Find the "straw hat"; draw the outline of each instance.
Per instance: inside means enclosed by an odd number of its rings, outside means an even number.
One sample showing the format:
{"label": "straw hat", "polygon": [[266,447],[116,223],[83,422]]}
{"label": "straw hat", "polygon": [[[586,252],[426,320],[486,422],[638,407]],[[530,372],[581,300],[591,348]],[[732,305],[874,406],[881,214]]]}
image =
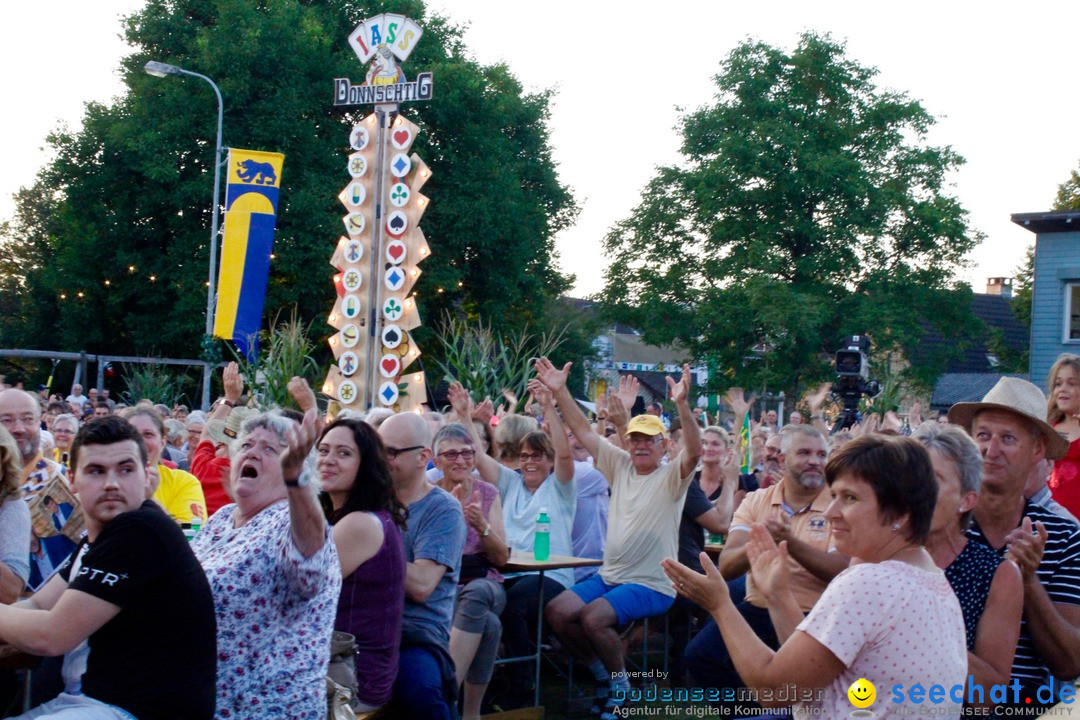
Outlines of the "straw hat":
{"label": "straw hat", "polygon": [[1069,451],[1069,441],[1045,421],[1047,402],[1045,395],[1037,386],[1026,380],[1013,377],[1002,377],[979,403],[956,403],[948,412],[949,422],[965,427],[970,433],[972,423],[976,414],[984,410],[999,410],[1013,413],[1031,422],[1046,439],[1047,443],[1046,458],[1053,460],[1062,457]]}
{"label": "straw hat", "polygon": [[243,422],[247,417],[257,411],[250,408],[239,406],[232,409],[226,420],[210,420],[206,425],[206,430],[215,444],[228,444],[237,438]]}

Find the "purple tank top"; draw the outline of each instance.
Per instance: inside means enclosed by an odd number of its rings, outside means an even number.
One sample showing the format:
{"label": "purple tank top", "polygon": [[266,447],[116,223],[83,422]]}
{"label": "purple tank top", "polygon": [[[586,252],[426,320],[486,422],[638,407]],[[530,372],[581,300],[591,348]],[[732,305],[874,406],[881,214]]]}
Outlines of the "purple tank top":
{"label": "purple tank top", "polygon": [[361,565],[349,576],[343,579],[334,629],[350,633],[356,637],[357,652],[355,657],[358,683],[357,697],[360,701],[373,706],[383,705],[389,701],[397,671],[405,591],[405,571],[406,565],[402,533],[386,510],[374,513],[383,524],[384,544],[373,557]]}

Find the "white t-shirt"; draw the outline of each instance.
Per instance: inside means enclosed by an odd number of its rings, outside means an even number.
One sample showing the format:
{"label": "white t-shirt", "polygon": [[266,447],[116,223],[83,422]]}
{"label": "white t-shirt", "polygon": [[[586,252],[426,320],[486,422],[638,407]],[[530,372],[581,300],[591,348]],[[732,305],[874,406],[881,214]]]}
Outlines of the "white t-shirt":
{"label": "white t-shirt", "polygon": [[[848,689],[860,677],[870,681],[876,688],[876,699],[868,709],[874,718],[892,717],[904,712],[914,717],[929,705],[936,714],[956,716],[962,707],[949,694],[955,684],[963,688],[968,674],[965,628],[960,605],[943,572],[923,570],[899,560],[853,565],[836,576],[808,615],[797,627],[827,647],[846,667],[828,687],[825,700],[796,706],[796,717],[848,717],[853,709],[848,697]],[[917,683],[927,692],[935,684],[945,689],[942,703],[929,703],[925,691],[920,705],[910,702],[909,691]],[[893,687],[902,686],[903,703],[894,702]]]}
{"label": "white t-shirt", "polygon": [[85,407],[85,405],[89,400],[88,396],[84,395],[74,396],[76,395],[70,395],[66,397],[66,402],[71,403],[77,403],[81,409]]}
{"label": "white t-shirt", "polygon": [[[549,545],[551,555],[573,556],[571,535],[576,507],[576,481],[561,483],[552,472],[533,493],[528,490],[521,475],[505,467],[500,467],[498,483],[508,541],[512,550],[527,553],[533,553],[536,522],[541,508],[546,508],[551,523]],[[568,589],[574,584],[574,574],[571,568],[545,571],[545,577],[550,577]],[[528,573],[504,574],[505,578]]]}
{"label": "white t-shirt", "polygon": [[630,454],[602,439],[599,444],[597,467],[612,486],[603,565],[599,572],[604,582],[610,585],[639,584],[671,597],[676,594],[660,563],[666,557],[678,557],[678,531],[687,489],[693,477],[693,471],[683,478],[679,476],[682,453],[650,474],[640,476],[634,469]]}

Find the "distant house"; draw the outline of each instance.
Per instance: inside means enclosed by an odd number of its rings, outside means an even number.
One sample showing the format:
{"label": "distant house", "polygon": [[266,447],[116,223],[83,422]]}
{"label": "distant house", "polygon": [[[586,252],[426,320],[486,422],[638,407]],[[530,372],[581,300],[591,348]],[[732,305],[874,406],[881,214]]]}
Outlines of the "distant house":
{"label": "distant house", "polygon": [[1080,211],[1012,214],[1011,221],[1035,234],[1034,275],[1031,320],[1029,373],[1032,382],[1045,389],[1050,367],[1062,352],[1080,353]]}

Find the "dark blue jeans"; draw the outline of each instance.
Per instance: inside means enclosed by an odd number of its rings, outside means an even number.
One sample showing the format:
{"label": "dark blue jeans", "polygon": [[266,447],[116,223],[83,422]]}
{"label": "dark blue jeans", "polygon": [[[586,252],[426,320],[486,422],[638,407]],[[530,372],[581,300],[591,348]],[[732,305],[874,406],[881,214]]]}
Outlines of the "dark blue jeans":
{"label": "dark blue jeans", "polygon": [[399,667],[393,690],[394,717],[406,718],[410,720],[453,720],[456,716],[451,710],[444,693],[442,676],[439,663],[432,652],[421,646],[402,648],[399,659]]}
{"label": "dark blue jeans", "polygon": [[[706,688],[736,688],[745,686],[734,667],[719,630],[714,620],[710,618],[707,623],[687,646],[685,654],[686,667],[698,686]],[[779,644],[767,609],[759,608],[744,601],[735,605],[757,636],[771,648],[777,649]]]}

